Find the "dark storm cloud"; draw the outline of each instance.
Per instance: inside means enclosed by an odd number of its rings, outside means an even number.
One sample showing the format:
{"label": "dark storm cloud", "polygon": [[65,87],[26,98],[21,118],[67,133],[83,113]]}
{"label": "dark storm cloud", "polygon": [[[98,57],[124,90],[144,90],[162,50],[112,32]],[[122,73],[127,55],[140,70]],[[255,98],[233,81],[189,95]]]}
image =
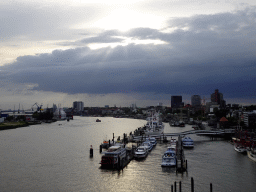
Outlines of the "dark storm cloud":
{"label": "dark storm cloud", "polygon": [[165,32],[154,29],[146,28],[141,28],[133,29],[127,32],[111,31],[107,31],[97,36],[84,38],[77,43],[91,43],[122,42],[124,37],[142,40],[160,40],[166,42],[166,44],[153,44],[139,45],[131,44],[124,46],[118,46],[114,48],[105,48],[94,50],[85,47],[72,49],[63,51],[59,50],[54,51],[50,54],[42,54],[34,56],[27,56],[19,57],[15,63],[0,68],[0,70],[8,72],[0,77],[18,83],[34,83],[40,85],[34,89],[48,91],[52,91],[70,93],[96,93],[101,94],[108,93],[131,92],[147,92],[171,94],[207,94],[212,93],[218,87],[224,95],[231,97],[250,96],[255,95],[256,75],[256,59],[255,55],[256,49],[256,20],[255,7],[232,13],[224,13],[213,15],[199,15],[188,18],[179,18],[170,20],[169,25],[173,32]]}

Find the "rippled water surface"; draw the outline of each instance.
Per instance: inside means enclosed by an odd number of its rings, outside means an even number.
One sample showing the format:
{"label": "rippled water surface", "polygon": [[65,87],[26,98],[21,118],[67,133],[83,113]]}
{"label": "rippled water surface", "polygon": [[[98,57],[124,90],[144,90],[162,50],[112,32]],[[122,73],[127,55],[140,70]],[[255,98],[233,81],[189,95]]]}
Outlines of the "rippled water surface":
{"label": "rippled water surface", "polygon": [[[182,181],[182,191],[190,191],[190,185],[191,177],[194,177],[195,187],[195,191],[210,191],[210,183],[213,183],[213,191],[224,192],[228,191],[239,192],[243,191],[252,192],[256,191],[256,162],[251,161],[246,155],[238,154],[228,142],[220,140],[212,141],[207,137],[200,137],[195,135],[191,135],[195,142],[195,149],[185,150],[185,156],[188,161],[188,172],[183,174],[176,174],[175,168],[161,168],[161,158],[168,145],[158,143],[145,160],[141,161],[132,160],[129,165],[121,171],[112,171],[99,169],[100,165],[101,154],[99,154],[99,146],[105,138],[110,139],[114,136],[121,136],[125,133],[128,133],[145,124],[144,120],[113,118],[109,117],[101,118],[101,122],[96,122],[96,118],[92,117],[75,117],[74,121],[61,121],[50,124],[44,124],[10,130],[0,131],[0,150],[1,154],[0,161],[0,191],[171,191],[171,185],[175,182]],[[185,128],[171,127],[166,122],[165,127],[165,133],[178,132],[193,129],[188,124]],[[94,157],[90,159],[89,154],[90,145],[93,145],[94,151]]]}

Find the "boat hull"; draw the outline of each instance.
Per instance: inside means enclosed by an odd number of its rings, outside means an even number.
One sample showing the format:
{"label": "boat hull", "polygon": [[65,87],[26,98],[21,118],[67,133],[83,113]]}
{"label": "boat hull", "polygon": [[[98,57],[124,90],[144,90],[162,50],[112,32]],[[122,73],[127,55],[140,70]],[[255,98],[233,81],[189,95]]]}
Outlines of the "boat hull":
{"label": "boat hull", "polygon": [[250,159],[256,162],[256,154],[254,154],[250,151],[247,151],[247,154]]}
{"label": "boat hull", "polygon": [[247,149],[246,148],[234,146],[234,150],[240,153],[246,154],[247,153]]}

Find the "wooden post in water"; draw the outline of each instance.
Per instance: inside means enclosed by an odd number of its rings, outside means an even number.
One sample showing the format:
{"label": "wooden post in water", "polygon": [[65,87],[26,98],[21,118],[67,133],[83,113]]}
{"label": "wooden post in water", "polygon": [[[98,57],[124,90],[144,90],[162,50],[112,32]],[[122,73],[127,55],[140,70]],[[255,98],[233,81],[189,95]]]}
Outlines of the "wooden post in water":
{"label": "wooden post in water", "polygon": [[93,149],[91,144],[90,151],[90,157],[93,157]]}
{"label": "wooden post in water", "polygon": [[182,192],[181,185],[181,180],[179,183],[179,192]]}
{"label": "wooden post in water", "polygon": [[113,146],[114,144],[114,132],[113,134]]}
{"label": "wooden post in water", "polygon": [[210,183],[210,192],[212,192],[212,183]]}
{"label": "wooden post in water", "polygon": [[176,184],[176,180],[174,183],[174,192],[178,192],[177,191],[176,188],[177,190]]}
{"label": "wooden post in water", "polygon": [[102,153],[102,145],[100,145],[100,153]]}
{"label": "wooden post in water", "polygon": [[173,192],[173,185],[171,185],[171,192]]}
{"label": "wooden post in water", "polygon": [[192,176],[191,179],[191,192],[194,192],[194,181]]}

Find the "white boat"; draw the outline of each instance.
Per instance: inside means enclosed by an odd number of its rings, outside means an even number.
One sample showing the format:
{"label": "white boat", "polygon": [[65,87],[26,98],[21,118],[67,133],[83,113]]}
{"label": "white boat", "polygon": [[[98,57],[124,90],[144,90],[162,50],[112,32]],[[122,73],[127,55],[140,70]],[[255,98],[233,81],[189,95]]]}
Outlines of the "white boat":
{"label": "white boat", "polygon": [[244,145],[237,143],[235,143],[234,146],[235,151],[239,152],[240,153],[247,153],[247,149]]}
{"label": "white boat", "polygon": [[256,162],[256,150],[248,150],[247,153],[248,157],[252,160]]}
{"label": "white boat", "polygon": [[189,137],[185,137],[182,141],[182,146],[185,148],[193,148],[194,146],[194,141]]}
{"label": "white boat", "polygon": [[163,124],[159,113],[155,111],[151,111],[151,116],[146,119],[147,120],[146,129],[144,132],[145,132],[145,135],[159,135],[163,133],[164,129],[164,124]]}
{"label": "white boat", "polygon": [[106,168],[118,168],[118,163],[120,159],[120,166],[123,166],[122,163],[125,159],[126,157],[126,150],[123,145],[119,144],[121,145],[116,145],[109,147],[107,151],[106,151],[102,157],[100,164],[101,164],[101,167]]}
{"label": "white boat", "polygon": [[146,141],[148,141],[154,146],[156,146],[157,143],[156,138],[152,137],[148,137],[147,139],[146,137]]}
{"label": "white boat", "polygon": [[170,167],[172,166],[176,166],[176,155],[175,151],[171,150],[173,149],[167,149],[169,150],[165,151],[164,155],[162,157],[162,161],[161,166],[166,166]]}
{"label": "white boat", "polygon": [[171,139],[171,140],[170,144],[167,148],[174,151],[176,154],[176,139]]}
{"label": "white boat", "polygon": [[134,154],[134,157],[137,159],[142,159],[147,157],[148,153],[147,147],[145,146],[139,146],[136,150]]}
{"label": "white boat", "polygon": [[142,143],[141,146],[145,146],[149,152],[153,149],[153,145],[148,141],[146,141]]}

